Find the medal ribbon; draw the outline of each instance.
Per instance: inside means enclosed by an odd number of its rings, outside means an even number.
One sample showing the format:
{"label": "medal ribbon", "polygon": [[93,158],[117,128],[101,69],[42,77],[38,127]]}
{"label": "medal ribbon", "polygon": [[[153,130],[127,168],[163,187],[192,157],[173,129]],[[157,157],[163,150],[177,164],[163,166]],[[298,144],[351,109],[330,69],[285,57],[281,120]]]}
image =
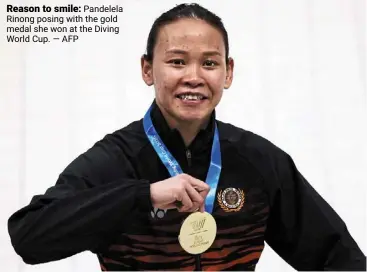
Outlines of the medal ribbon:
{"label": "medal ribbon", "polygon": [[[143,120],[144,130],[151,144],[155,150],[160,159],[167,169],[172,177],[183,173],[183,172],[179,164],[169,151],[159,136],[153,125],[150,114],[153,106],[152,104],[145,115]],[[210,186],[210,190],[205,200],[205,211],[211,214],[213,210],[215,195],[221,171],[221,153],[220,148],[219,135],[217,125],[215,121],[215,130],[211,153],[211,159],[209,168],[206,179],[206,183]]]}

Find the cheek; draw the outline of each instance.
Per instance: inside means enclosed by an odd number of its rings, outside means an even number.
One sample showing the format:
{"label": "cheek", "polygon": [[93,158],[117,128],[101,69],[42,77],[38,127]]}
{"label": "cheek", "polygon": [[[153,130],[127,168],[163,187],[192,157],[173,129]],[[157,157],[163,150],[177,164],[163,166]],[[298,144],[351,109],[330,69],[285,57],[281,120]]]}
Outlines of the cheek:
{"label": "cheek", "polygon": [[210,89],[216,94],[217,94],[221,93],[224,87],[225,81],[225,77],[226,75],[221,72],[217,71],[219,72],[213,72],[207,75],[207,82],[209,86]]}
{"label": "cheek", "polygon": [[173,91],[174,87],[176,86],[177,80],[173,73],[169,71],[166,70],[168,69],[160,69],[159,71],[154,74],[154,83],[157,88],[159,93],[161,94]]}

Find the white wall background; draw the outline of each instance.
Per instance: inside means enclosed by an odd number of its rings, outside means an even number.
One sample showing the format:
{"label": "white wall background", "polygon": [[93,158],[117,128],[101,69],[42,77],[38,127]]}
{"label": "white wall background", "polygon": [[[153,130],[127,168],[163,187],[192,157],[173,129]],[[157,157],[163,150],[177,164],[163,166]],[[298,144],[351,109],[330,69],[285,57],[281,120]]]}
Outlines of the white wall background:
{"label": "white wall background", "polygon": [[[259,134],[267,138],[290,154],[307,179],[344,219],[351,233],[366,254],[366,218],[367,144],[365,6],[364,0],[286,0],[210,1],[198,1],[223,18],[230,40],[230,54],[235,60],[234,84],[226,91],[218,110],[218,118]],[[77,43],[54,42],[47,44],[7,44],[4,37],[5,23],[1,25],[0,138],[0,256],[2,268],[7,271],[100,271],[96,257],[89,253],[83,253],[62,261],[36,266],[24,265],[12,249],[7,231],[7,219],[15,211],[28,203],[33,195],[41,193],[54,184],[58,175],[69,162],[105,135],[143,116],[153,97],[153,89],[145,86],[140,75],[140,56],[144,53],[146,39],[153,20],[179,1],[101,1],[53,1],[52,5],[82,4],[120,4],[125,10],[119,17],[120,34],[83,34]],[[294,271],[267,246],[256,271]],[[13,1],[2,2],[1,21],[5,21],[5,4],[33,5],[52,3],[43,1]]]}

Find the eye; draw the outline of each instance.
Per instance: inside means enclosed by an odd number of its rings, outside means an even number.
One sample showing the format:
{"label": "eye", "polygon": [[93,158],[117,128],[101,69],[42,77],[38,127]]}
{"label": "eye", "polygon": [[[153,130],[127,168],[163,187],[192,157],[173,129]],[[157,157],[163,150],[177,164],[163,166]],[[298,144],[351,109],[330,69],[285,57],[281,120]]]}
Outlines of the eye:
{"label": "eye", "polygon": [[218,65],[218,63],[212,60],[208,60],[204,61],[204,66],[210,67],[214,67]]}
{"label": "eye", "polygon": [[180,66],[185,64],[183,59],[173,59],[168,62],[176,66]]}

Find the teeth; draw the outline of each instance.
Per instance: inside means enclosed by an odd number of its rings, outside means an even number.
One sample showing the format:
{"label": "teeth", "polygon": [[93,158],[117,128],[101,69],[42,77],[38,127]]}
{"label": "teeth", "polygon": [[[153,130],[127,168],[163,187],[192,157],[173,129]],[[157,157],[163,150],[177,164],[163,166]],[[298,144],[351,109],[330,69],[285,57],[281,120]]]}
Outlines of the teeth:
{"label": "teeth", "polygon": [[185,95],[180,95],[179,98],[183,100],[202,100],[204,97],[202,95],[198,95],[184,94]]}

